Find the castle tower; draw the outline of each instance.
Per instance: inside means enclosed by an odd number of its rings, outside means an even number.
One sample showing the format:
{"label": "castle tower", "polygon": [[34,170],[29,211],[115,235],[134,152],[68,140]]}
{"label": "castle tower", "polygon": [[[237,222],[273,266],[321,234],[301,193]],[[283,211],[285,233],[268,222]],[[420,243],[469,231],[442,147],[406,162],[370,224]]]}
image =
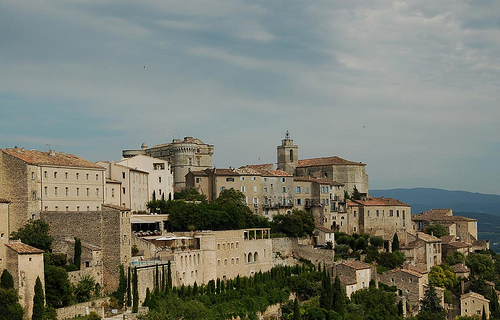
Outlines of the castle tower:
{"label": "castle tower", "polygon": [[278,169],[286,172],[293,175],[298,164],[298,146],[293,144],[293,140],[291,139],[288,131],[287,131],[281,145],[277,147],[277,155]]}

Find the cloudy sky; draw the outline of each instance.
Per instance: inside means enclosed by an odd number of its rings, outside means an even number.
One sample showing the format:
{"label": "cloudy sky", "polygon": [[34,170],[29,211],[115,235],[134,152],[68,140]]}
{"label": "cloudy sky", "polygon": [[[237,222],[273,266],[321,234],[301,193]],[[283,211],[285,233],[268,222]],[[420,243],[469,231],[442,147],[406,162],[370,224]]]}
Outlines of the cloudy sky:
{"label": "cloudy sky", "polygon": [[500,1],[419,1],[326,1],[152,0],[134,1],[0,0],[0,148],[17,146],[40,150],[53,149],[75,154],[93,161],[120,159],[122,149],[137,149],[144,141],[150,146],[171,141],[173,137],[193,136],[216,146],[213,163],[217,168],[276,162],[276,148],[288,129],[299,149],[299,158],[306,158],[336,155],[347,159],[366,163],[372,189],[407,187],[430,187],[500,194]]}

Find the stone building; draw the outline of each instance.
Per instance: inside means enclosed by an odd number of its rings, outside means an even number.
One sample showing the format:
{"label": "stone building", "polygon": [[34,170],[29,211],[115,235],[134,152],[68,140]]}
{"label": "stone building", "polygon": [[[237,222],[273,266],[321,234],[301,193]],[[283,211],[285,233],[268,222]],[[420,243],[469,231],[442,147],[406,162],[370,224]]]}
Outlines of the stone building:
{"label": "stone building", "polygon": [[490,315],[489,306],[489,300],[482,295],[474,292],[468,292],[470,293],[463,294],[460,298],[460,306],[461,316],[477,317],[481,318],[483,314],[483,309],[487,319]]}
{"label": "stone building", "polygon": [[101,211],[90,211],[83,214],[73,211],[65,212],[43,211],[40,218],[50,225],[50,233],[55,242],[64,241],[69,238],[75,237],[81,239],[83,243],[92,245],[101,249],[102,265],[102,275],[104,292],[112,292],[116,290],[118,286],[120,265],[128,266],[131,261],[131,243],[132,239],[130,217],[130,209],[104,204]]}
{"label": "stone building", "polygon": [[106,183],[106,194],[105,203],[116,205],[117,199],[121,201],[118,206],[130,208],[135,212],[146,211],[146,203],[150,200],[149,189],[149,173],[145,171],[129,167],[122,164],[112,162],[100,161],[96,163],[105,169]]}
{"label": "stone building", "polygon": [[10,211],[10,232],[14,231],[25,225],[27,220],[40,217],[40,211],[81,211],[100,210],[104,200],[105,183],[104,170],[101,166],[76,156],[54,151],[45,152],[15,147],[15,149],[4,149],[0,151],[0,198],[5,198],[11,200]]}
{"label": "stone building", "polygon": [[440,224],[448,229],[450,235],[457,236],[460,241],[472,244],[473,243],[478,240],[477,219],[458,216],[453,216],[453,212],[452,209],[432,209],[423,213],[412,215],[413,227],[415,231],[424,231],[429,226],[435,224]]}
{"label": "stone building", "polygon": [[397,200],[390,198],[383,198],[366,197],[360,200],[349,200],[346,206],[347,208],[345,212],[339,212],[336,217],[334,222],[335,226],[338,230],[349,234],[356,233],[366,233],[372,236],[380,236],[386,241],[392,241],[394,234],[398,232],[403,232],[408,229],[411,229],[411,206]]}
{"label": "stone building", "polygon": [[407,311],[412,313],[418,311],[420,306],[420,301],[424,296],[425,290],[428,283],[428,273],[421,273],[410,269],[406,267],[396,269],[386,272],[379,276],[379,281],[389,286],[396,286],[398,295],[399,297],[403,297],[407,300],[410,307]]}
{"label": "stone building", "polygon": [[37,277],[40,278],[43,287],[45,287],[44,276],[43,250],[38,249],[20,242],[20,241],[3,244],[6,248],[6,269],[12,274],[14,281],[14,285],[18,292],[19,296],[19,302],[23,307],[26,318],[31,318],[33,306],[34,289]]}
{"label": "stone building", "polygon": [[184,140],[175,139],[170,143],[161,144],[150,148],[143,142],[140,150],[123,150],[121,155],[125,158],[129,158],[141,154],[168,161],[171,165],[173,173],[175,191],[179,191],[185,187],[185,175],[190,171],[197,171],[206,169],[212,167],[212,156],[214,152],[214,146],[204,143],[200,139],[191,137],[185,137]]}
{"label": "stone building", "polygon": [[442,252],[441,241],[439,238],[420,232],[406,231],[403,237],[399,238],[401,244],[400,246],[400,250],[411,263],[419,268],[429,271],[432,266],[440,265],[442,262]]}
{"label": "stone building", "polygon": [[332,180],[344,185],[346,191],[351,195],[355,186],[361,194],[365,196],[368,195],[369,185],[368,180],[368,176],[365,172],[365,166],[367,165],[360,162],[354,162],[346,160],[336,156],[331,157],[317,158],[299,160],[298,155],[298,146],[293,144],[293,140],[290,137],[288,131],[283,139],[281,145],[277,147],[277,168],[291,174],[296,177],[307,177],[324,178]]}
{"label": "stone building", "polygon": [[5,267],[5,261],[7,247],[3,245],[9,243],[10,228],[9,219],[9,212],[10,200],[0,198],[0,270],[3,270]]}
{"label": "stone building", "polygon": [[370,264],[356,260],[354,261],[342,262],[336,265],[333,270],[333,276],[335,277],[338,275],[341,282],[344,287],[346,295],[350,298],[352,293],[359,290],[363,289],[368,288],[371,280],[377,281],[377,275],[375,266]]}
{"label": "stone building", "polygon": [[153,191],[154,191],[158,200],[163,196],[166,200],[174,198],[174,183],[173,172],[170,164],[168,161],[143,155],[137,155],[131,158],[127,158],[117,163],[129,167],[148,173],[148,200],[151,200]]}
{"label": "stone building", "polygon": [[186,176],[186,186],[195,188],[201,193],[206,195],[208,200],[213,200],[217,198],[222,190],[231,188],[242,192],[246,197],[246,203],[254,213],[262,215],[270,219],[277,214],[284,214],[291,211],[293,206],[293,180],[292,176],[280,170],[256,168],[253,166],[247,166],[237,169],[233,168],[225,169],[206,169],[202,171],[191,171]]}

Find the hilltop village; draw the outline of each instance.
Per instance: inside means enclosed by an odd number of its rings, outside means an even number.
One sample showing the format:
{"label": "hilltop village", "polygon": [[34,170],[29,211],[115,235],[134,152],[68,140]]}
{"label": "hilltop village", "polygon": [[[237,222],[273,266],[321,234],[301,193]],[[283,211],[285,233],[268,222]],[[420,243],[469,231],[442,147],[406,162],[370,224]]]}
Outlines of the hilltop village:
{"label": "hilltop village", "polygon": [[[298,147],[287,133],[277,148],[277,164],[250,164],[237,168],[216,168],[211,165],[215,147],[191,136],[151,147],[144,144],[138,150],[122,150],[122,160],[92,162],[64,152],[27,150],[19,147],[0,149],[0,269],[3,287],[9,274],[25,319],[37,316],[37,282],[47,303],[52,303],[53,292],[47,291],[53,279],[47,276],[47,268],[64,267],[76,293],[86,283],[98,288],[100,300],[78,299],[77,303],[55,302],[57,319],[94,314],[103,317],[110,310],[121,313],[121,305],[110,308],[109,294],[124,290],[123,279],[129,278],[127,298],[133,297],[141,307],[139,313],[146,312],[150,294],[163,281],[162,287],[190,288],[231,283],[241,277],[260,277],[278,267],[314,266],[328,274],[328,279],[338,279],[347,298],[371,287],[392,289],[401,308],[401,317],[416,317],[422,309],[422,302],[430,290],[448,319],[475,317],[486,319],[498,311],[498,296],[493,278],[480,287],[474,279],[483,265],[496,266],[487,241],[478,239],[477,220],[454,215],[451,209],[437,208],[423,213],[412,213],[411,206],[396,199],[370,197],[366,164],[335,156],[300,160]],[[23,239],[23,234],[34,239],[35,226],[47,226],[51,241],[47,247],[35,247]],[[213,202],[229,214],[212,224],[199,206],[215,211]],[[263,318],[280,318],[283,310],[261,312]],[[490,259],[478,267],[472,257],[477,253]],[[303,223],[308,228],[295,233],[289,226]],[[279,221],[282,228],[276,235],[270,225]],[[240,202],[249,214],[242,223]],[[131,291],[130,271],[137,284]]]}

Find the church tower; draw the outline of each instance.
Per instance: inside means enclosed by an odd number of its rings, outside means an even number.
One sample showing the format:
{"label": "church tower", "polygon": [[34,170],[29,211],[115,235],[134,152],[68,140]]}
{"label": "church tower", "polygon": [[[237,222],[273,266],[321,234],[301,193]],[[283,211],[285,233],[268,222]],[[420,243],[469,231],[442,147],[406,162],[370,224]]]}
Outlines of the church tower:
{"label": "church tower", "polygon": [[287,131],[281,145],[277,147],[277,157],[278,169],[286,172],[293,175],[298,164],[298,146],[293,144],[293,140],[291,139],[288,131]]}

